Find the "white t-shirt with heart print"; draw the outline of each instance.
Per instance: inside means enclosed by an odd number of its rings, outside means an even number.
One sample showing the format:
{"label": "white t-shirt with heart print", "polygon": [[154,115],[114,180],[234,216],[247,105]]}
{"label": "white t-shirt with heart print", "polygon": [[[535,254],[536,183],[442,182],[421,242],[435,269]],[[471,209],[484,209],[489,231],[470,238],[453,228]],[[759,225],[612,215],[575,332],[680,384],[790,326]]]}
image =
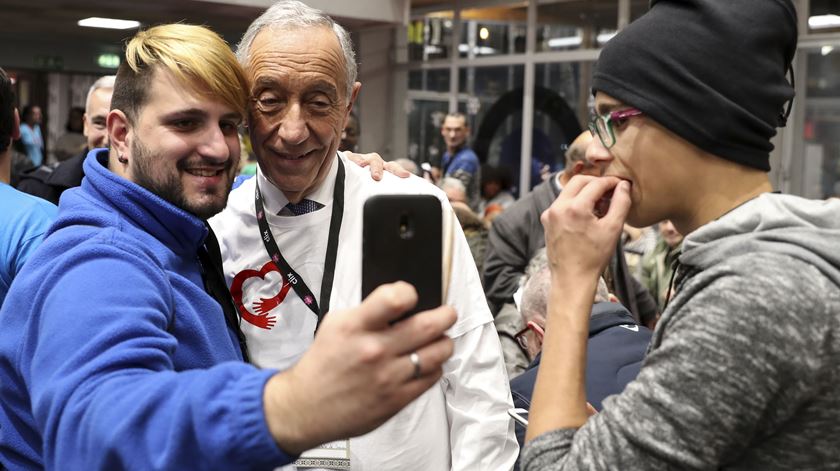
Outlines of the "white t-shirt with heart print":
{"label": "white t-shirt with heart print", "polygon": [[[518,454],[512,423],[506,413],[512,403],[498,339],[469,248],[459,226],[455,222],[452,267],[446,302],[458,311],[458,321],[447,333],[455,342],[455,354],[444,366],[444,376],[438,384],[375,431],[348,441],[352,470],[386,470],[511,469]],[[286,370],[297,362],[312,342],[317,318],[273,266],[261,239],[254,208],[255,179],[259,181],[269,225],[282,255],[301,277],[319,302],[337,169],[334,161],[323,184],[307,197],[324,205],[322,209],[299,216],[276,216],[289,200],[259,172],[231,193],[227,208],[209,221],[220,242],[226,279],[236,302],[241,304],[242,325],[252,360],[258,366]],[[364,201],[373,194],[433,194],[441,200],[447,217],[455,218],[444,194],[434,186],[417,177],[402,179],[386,173],[380,182],[372,181],[368,168],[361,168],[343,158],[345,169],[345,202],[330,306],[332,310],[356,306],[361,302],[362,216]]]}

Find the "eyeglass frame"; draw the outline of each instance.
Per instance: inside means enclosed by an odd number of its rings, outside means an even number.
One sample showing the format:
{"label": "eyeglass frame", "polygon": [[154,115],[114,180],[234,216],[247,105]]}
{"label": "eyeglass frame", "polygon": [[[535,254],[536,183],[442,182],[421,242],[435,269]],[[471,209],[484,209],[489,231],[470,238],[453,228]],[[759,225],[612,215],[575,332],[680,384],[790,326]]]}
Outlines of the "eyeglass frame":
{"label": "eyeglass frame", "polygon": [[516,341],[520,348],[527,352],[529,351],[527,339],[525,335],[527,332],[532,330],[536,333],[543,335],[545,333],[544,329],[533,321],[529,321],[524,328],[515,334],[514,335],[514,340]]}
{"label": "eyeglass frame", "polygon": [[[626,108],[626,109],[614,111],[601,115],[595,114],[590,121],[588,125],[591,134],[598,137],[604,148],[609,149],[616,144],[616,139],[612,124],[613,121],[644,115],[644,112],[636,108]],[[602,123],[604,131],[610,139],[610,143],[608,144],[598,125]]]}

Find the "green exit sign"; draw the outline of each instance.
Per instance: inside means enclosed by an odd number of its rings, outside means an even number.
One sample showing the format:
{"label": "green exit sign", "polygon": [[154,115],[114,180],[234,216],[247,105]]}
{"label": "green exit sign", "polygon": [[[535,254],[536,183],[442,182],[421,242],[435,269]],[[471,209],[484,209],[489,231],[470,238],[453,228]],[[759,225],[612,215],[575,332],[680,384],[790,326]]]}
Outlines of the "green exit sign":
{"label": "green exit sign", "polygon": [[97,58],[97,63],[100,67],[110,69],[117,69],[120,64],[120,59],[119,55],[115,54],[100,54]]}

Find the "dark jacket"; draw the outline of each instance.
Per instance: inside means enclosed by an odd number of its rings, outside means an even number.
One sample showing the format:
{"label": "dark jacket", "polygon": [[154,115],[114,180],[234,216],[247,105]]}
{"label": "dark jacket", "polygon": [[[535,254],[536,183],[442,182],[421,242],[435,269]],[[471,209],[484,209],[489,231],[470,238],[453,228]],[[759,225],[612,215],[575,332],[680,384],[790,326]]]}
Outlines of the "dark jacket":
{"label": "dark jacket", "polygon": [[494,219],[490,228],[484,266],[485,293],[495,312],[505,303],[510,302],[513,294],[519,287],[519,281],[533,255],[541,248],[545,246],[543,226],[540,221],[540,215],[555,200],[555,193],[549,179],[537,186],[529,193],[519,199]]}
{"label": "dark jacket", "polygon": [[[545,246],[544,229],[540,221],[540,216],[555,200],[560,190],[556,183],[556,173],[519,200],[494,219],[490,229],[484,265],[484,278],[486,295],[495,314],[501,305],[511,301],[512,296],[518,288],[520,278],[524,273],[529,262],[539,249]],[[626,263],[620,241],[608,266],[609,271],[608,282],[610,289],[638,320],[645,322],[656,317],[657,309],[654,297],[631,275]]]}
{"label": "dark jacket", "polygon": [[[625,386],[635,378],[640,370],[652,333],[648,328],[638,325],[626,308],[616,303],[602,302],[593,305],[589,328],[589,338],[587,346],[586,385],[587,401],[597,410],[601,411],[603,400],[608,396],[622,392]],[[511,390],[515,408],[529,409],[540,362],[539,354],[526,371],[511,381]],[[520,449],[524,446],[525,428],[517,423],[515,430]]]}
{"label": "dark jacket", "polygon": [[62,162],[55,167],[43,166],[32,169],[21,175],[17,186],[18,190],[44,199],[58,205],[61,194],[67,189],[79,186],[84,176],[83,163],[88,152],[86,148],[80,154]]}

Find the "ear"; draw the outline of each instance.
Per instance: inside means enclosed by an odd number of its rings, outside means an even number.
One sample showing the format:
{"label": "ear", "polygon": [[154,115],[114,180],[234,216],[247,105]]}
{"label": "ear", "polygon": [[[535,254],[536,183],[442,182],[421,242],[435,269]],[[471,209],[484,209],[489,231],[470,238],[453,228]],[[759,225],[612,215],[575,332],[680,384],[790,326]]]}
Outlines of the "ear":
{"label": "ear", "polygon": [[15,108],[14,113],[14,122],[11,137],[15,140],[20,139],[20,118],[19,113],[17,108]]}
{"label": "ear", "polygon": [[352,111],[362,85],[360,82],[355,82],[352,89],[350,99],[348,103],[342,125],[342,130],[346,127],[351,111]]}
{"label": "ear", "polygon": [[352,107],[356,100],[360,91],[362,84],[359,82],[355,82],[352,89],[351,96],[349,103],[349,106],[347,111],[348,115],[349,113],[352,109]]}
{"label": "ear", "polygon": [[[543,327],[539,324],[533,320],[529,321],[527,326],[534,332],[541,344],[544,337],[545,331]],[[543,318],[542,322],[544,323],[545,321]]]}
{"label": "ear", "polygon": [[585,163],[582,161],[577,161],[573,164],[572,171],[572,175],[579,175],[583,171],[585,167]]}
{"label": "ear", "polygon": [[89,130],[87,113],[83,113],[83,136],[88,137]]}
{"label": "ear", "polygon": [[123,159],[130,159],[131,140],[133,137],[133,129],[127,117],[123,111],[117,109],[110,111],[106,119],[106,124],[108,132],[111,151],[109,157],[109,168],[116,173],[121,175],[125,175],[127,163]]}

